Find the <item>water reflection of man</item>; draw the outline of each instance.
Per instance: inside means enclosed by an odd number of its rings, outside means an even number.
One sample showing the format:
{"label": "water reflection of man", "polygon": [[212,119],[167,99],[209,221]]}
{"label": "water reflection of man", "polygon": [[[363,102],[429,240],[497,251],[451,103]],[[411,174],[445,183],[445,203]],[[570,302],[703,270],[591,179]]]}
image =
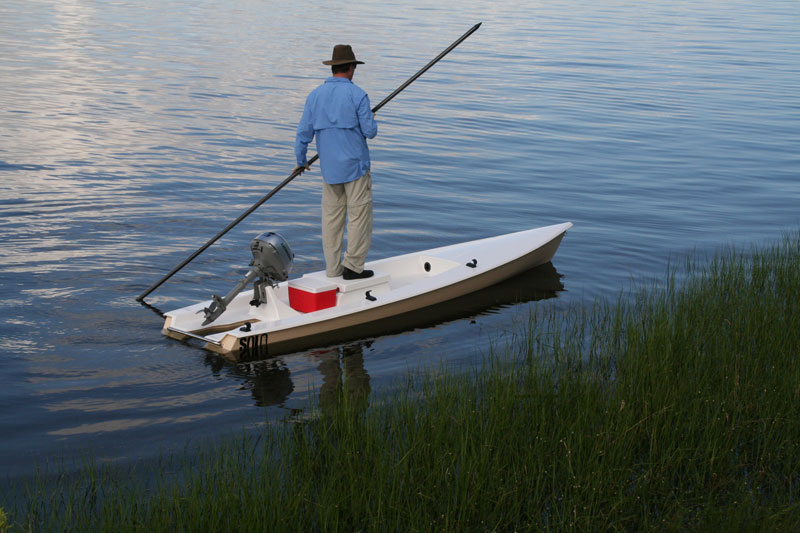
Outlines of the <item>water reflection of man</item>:
{"label": "water reflection of man", "polygon": [[363,348],[362,343],[355,343],[333,349],[317,352],[314,355],[321,360],[318,368],[323,377],[323,382],[320,388],[319,395],[320,406],[323,412],[330,413],[342,399],[354,406],[360,411],[364,410],[368,405],[368,397],[371,391],[370,378],[364,367]]}
{"label": "water reflection of man", "polygon": [[[366,140],[376,137],[377,127],[367,94],[352,81],[358,61],[350,45],[335,45],[331,60],[322,62],[331,66],[332,76],[308,95],[297,131],[295,150],[297,166],[295,170],[307,168],[307,145],[316,137],[323,183],[322,206],[322,239],[328,277],[343,276],[346,280],[372,277],[373,271],[363,269],[371,241],[373,216],[372,203],[372,180],[370,172],[370,158]],[[347,218],[347,249],[342,260],[344,230]]]}

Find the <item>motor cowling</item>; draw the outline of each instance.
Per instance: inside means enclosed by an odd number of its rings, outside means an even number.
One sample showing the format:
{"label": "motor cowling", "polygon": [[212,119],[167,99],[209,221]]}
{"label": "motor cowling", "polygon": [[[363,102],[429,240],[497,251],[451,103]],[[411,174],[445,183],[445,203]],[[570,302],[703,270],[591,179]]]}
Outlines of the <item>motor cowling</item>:
{"label": "motor cowling", "polygon": [[254,258],[249,265],[258,270],[262,277],[278,282],[287,280],[293,266],[294,255],[287,241],[279,234],[272,232],[264,232],[256,237],[251,241],[250,248]]}

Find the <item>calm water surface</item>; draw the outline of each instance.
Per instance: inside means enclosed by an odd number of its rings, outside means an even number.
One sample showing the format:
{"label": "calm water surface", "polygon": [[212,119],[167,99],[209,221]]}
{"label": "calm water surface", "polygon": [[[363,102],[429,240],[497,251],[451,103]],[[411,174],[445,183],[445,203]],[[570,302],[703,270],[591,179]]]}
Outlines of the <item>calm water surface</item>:
{"label": "calm water surface", "polygon": [[[688,253],[773,240],[800,223],[800,5],[797,1],[648,1],[465,2],[454,9],[425,2],[275,2],[263,1],[195,2],[6,1],[0,5],[0,432],[0,475],[26,476],[35,465],[73,456],[89,446],[100,460],[147,458],[173,447],[304,413],[316,396],[325,401],[347,386],[380,391],[417,368],[472,364],[524,322],[532,308],[547,306],[563,309],[597,298],[614,297],[635,279],[658,279],[670,260]],[[525,276],[498,292],[455,303],[430,327],[236,366],[160,334],[161,319],[133,299],[281,180],[293,169],[293,138],[305,95],[328,74],[323,64],[334,43],[349,42],[363,61],[354,78],[376,103],[479,20],[483,28],[378,113],[379,135],[371,144],[376,209],[372,259],[564,221],[574,222],[549,271]],[[296,250],[296,275],[324,268],[319,233],[319,173],[304,174],[148,299],[163,311],[225,292],[247,271],[249,239],[264,230],[280,231]],[[532,301],[512,303],[517,292]]]}

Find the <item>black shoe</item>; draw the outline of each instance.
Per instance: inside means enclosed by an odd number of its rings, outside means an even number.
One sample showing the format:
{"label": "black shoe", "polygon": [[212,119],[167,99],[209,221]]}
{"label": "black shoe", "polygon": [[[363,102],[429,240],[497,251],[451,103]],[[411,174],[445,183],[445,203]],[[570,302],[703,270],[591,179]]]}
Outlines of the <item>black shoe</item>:
{"label": "black shoe", "polygon": [[346,267],[342,267],[344,268],[343,276],[342,276],[344,280],[348,280],[363,279],[368,278],[373,276],[373,270],[364,270],[360,273],[356,273],[356,272]]}

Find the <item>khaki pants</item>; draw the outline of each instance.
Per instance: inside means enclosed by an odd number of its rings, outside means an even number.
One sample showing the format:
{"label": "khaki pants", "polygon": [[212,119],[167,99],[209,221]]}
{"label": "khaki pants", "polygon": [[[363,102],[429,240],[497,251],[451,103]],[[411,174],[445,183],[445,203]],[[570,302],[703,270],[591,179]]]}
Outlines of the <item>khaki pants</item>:
{"label": "khaki pants", "polygon": [[[369,170],[360,178],[348,183],[329,185],[323,181],[322,208],[322,235],[327,277],[335,277],[343,274],[343,266],[358,273],[363,272],[365,259],[371,243],[373,219],[372,200],[372,182]],[[342,253],[345,224],[347,219],[347,248],[342,261]]]}

